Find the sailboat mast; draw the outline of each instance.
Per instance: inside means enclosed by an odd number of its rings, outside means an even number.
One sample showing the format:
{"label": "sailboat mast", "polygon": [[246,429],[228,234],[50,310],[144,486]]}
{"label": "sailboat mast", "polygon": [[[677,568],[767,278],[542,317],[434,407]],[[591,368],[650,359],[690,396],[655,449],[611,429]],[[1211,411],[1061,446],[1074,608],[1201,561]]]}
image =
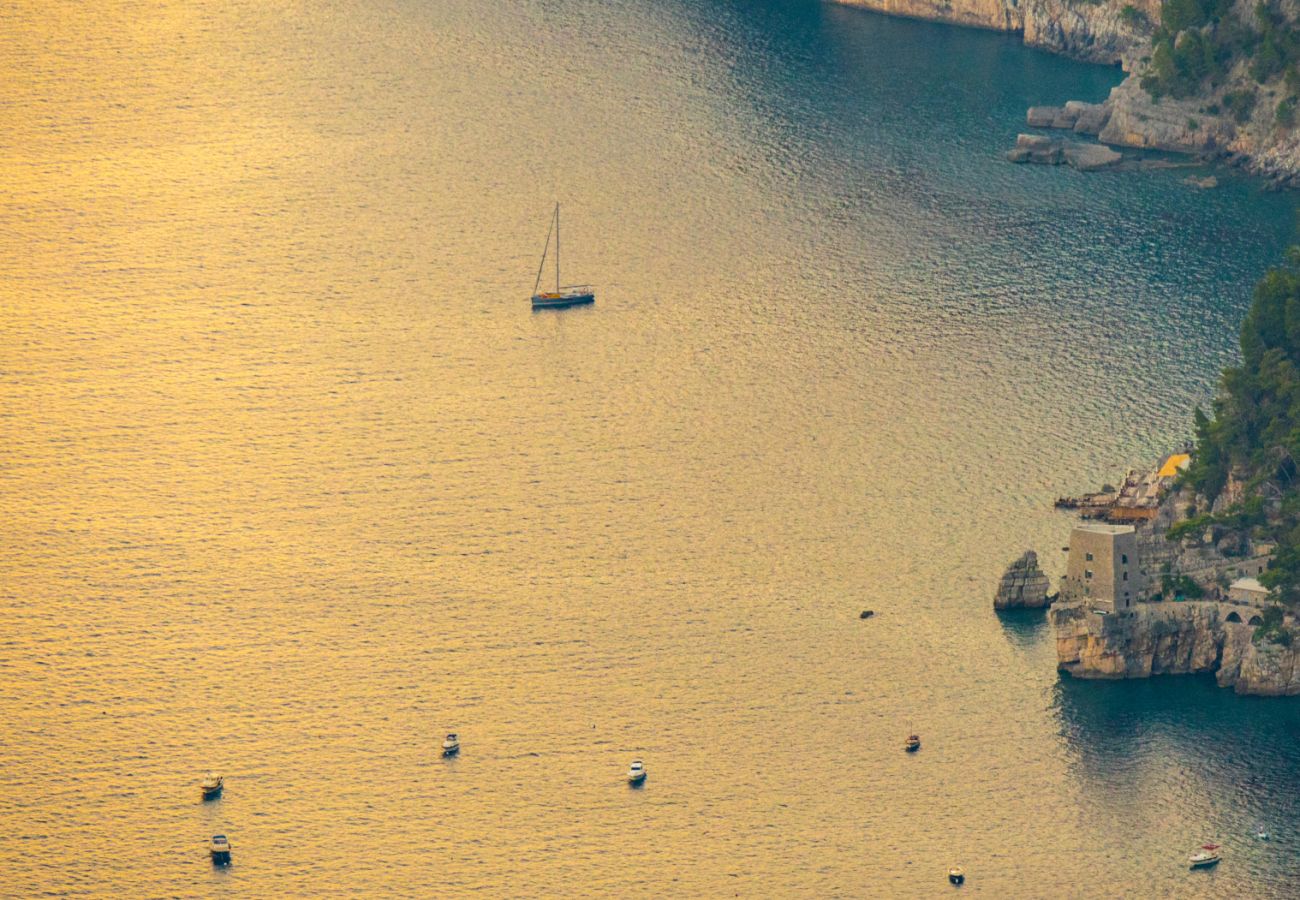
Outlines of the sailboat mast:
{"label": "sailboat mast", "polygon": [[560,205],[557,201],[555,215],[556,251],[556,292],[560,293]]}
{"label": "sailboat mast", "polygon": [[540,286],[540,280],[544,272],[545,261],[548,253],[551,236],[551,229],[554,229],[555,222],[554,219],[551,224],[551,228],[548,228],[548,233],[544,250],[543,255],[539,264],[539,268],[533,292],[536,296]]}

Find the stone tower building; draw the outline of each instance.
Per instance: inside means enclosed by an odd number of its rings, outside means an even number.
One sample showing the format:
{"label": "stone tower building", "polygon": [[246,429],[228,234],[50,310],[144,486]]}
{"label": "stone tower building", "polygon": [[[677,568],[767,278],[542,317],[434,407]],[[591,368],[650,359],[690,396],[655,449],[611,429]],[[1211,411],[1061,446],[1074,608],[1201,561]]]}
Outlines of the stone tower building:
{"label": "stone tower building", "polygon": [[1145,577],[1139,564],[1136,532],[1134,526],[1086,523],[1076,526],[1071,533],[1066,576],[1062,592],[1069,600],[1087,604],[1100,611],[1115,612],[1131,608],[1146,591]]}

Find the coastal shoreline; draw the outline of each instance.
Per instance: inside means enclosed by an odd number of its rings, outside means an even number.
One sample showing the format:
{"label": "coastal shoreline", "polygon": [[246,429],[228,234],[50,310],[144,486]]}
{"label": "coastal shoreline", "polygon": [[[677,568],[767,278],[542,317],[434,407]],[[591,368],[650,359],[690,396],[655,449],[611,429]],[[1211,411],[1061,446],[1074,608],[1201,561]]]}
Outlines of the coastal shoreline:
{"label": "coastal shoreline", "polygon": [[1130,471],[1120,486],[1105,485],[1100,491],[1077,497],[1059,497],[1054,505],[1080,516],[1069,536],[1067,569],[1056,595],[1048,598],[1046,579],[1036,570],[1036,556],[1030,551],[1011,565],[999,586],[994,607],[1050,605],[1049,619],[1055,636],[1058,671],[1079,679],[1141,679],[1164,674],[1214,674],[1217,684],[1248,696],[1300,696],[1300,643],[1289,640],[1297,622],[1259,580],[1272,563],[1274,544],[1210,527],[1189,529],[1192,506],[1209,507],[1204,497],[1189,497],[1181,480],[1191,466],[1193,446],[1183,452],[1167,455],[1149,472]]}
{"label": "coastal shoreline", "polygon": [[1050,616],[1055,633],[1059,670],[1080,679],[1121,679],[1146,678],[1157,675],[1213,674],[1219,687],[1232,687],[1237,694],[1257,696],[1300,696],[1300,656],[1294,648],[1252,640],[1257,626],[1251,623],[1252,610],[1213,600],[1138,604],[1134,609],[1117,613],[1101,613],[1078,602],[1053,606]]}
{"label": "coastal shoreline", "polygon": [[1027,46],[1044,49],[1087,62],[1120,67],[1127,72],[1147,45],[1150,33],[1132,22],[1121,12],[1126,5],[1137,9],[1150,21],[1158,19],[1160,3],[1155,0],[1103,0],[1099,3],[1074,5],[1064,0],[1031,0],[1027,3],[999,0],[832,0],[841,5],[861,8],[889,15],[970,27],[1019,35]]}
{"label": "coastal shoreline", "polygon": [[1141,83],[1151,52],[1151,36],[1162,12],[1158,0],[1102,0],[1092,3],[1057,0],[954,0],[830,0],[839,5],[889,15],[1019,35],[1025,45],[1095,64],[1118,66],[1128,75],[1101,104],[1107,109],[1107,122],[1097,139],[1110,147],[1186,154],[1204,163],[1218,163],[1264,179],[1272,189],[1300,188],[1300,138],[1290,131],[1276,129],[1273,120],[1274,88],[1259,88],[1269,102],[1259,103],[1248,119],[1236,120],[1220,107],[1222,96],[1235,87],[1255,90],[1241,63],[1228,80],[1205,94],[1182,99],[1151,97]]}

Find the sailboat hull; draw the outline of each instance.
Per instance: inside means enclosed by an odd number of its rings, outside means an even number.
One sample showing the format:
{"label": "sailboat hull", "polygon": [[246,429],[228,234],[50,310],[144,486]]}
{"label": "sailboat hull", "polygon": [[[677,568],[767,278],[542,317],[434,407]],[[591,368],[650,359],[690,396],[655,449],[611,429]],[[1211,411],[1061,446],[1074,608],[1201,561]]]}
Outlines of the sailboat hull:
{"label": "sailboat hull", "polygon": [[546,309],[561,308],[594,303],[594,291],[588,290],[558,291],[534,294],[531,299],[533,309]]}

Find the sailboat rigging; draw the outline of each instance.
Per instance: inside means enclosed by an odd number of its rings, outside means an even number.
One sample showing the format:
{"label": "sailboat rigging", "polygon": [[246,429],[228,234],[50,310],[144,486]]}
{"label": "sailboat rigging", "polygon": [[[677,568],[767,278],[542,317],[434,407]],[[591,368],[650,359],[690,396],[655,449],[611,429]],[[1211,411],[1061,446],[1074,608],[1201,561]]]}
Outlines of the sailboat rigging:
{"label": "sailboat rigging", "polygon": [[[557,308],[594,303],[594,288],[589,285],[562,286],[560,276],[560,205],[557,201],[551,221],[531,300],[533,309],[546,308]],[[555,239],[555,271],[556,285],[554,291],[540,291],[540,286],[553,234]]]}

